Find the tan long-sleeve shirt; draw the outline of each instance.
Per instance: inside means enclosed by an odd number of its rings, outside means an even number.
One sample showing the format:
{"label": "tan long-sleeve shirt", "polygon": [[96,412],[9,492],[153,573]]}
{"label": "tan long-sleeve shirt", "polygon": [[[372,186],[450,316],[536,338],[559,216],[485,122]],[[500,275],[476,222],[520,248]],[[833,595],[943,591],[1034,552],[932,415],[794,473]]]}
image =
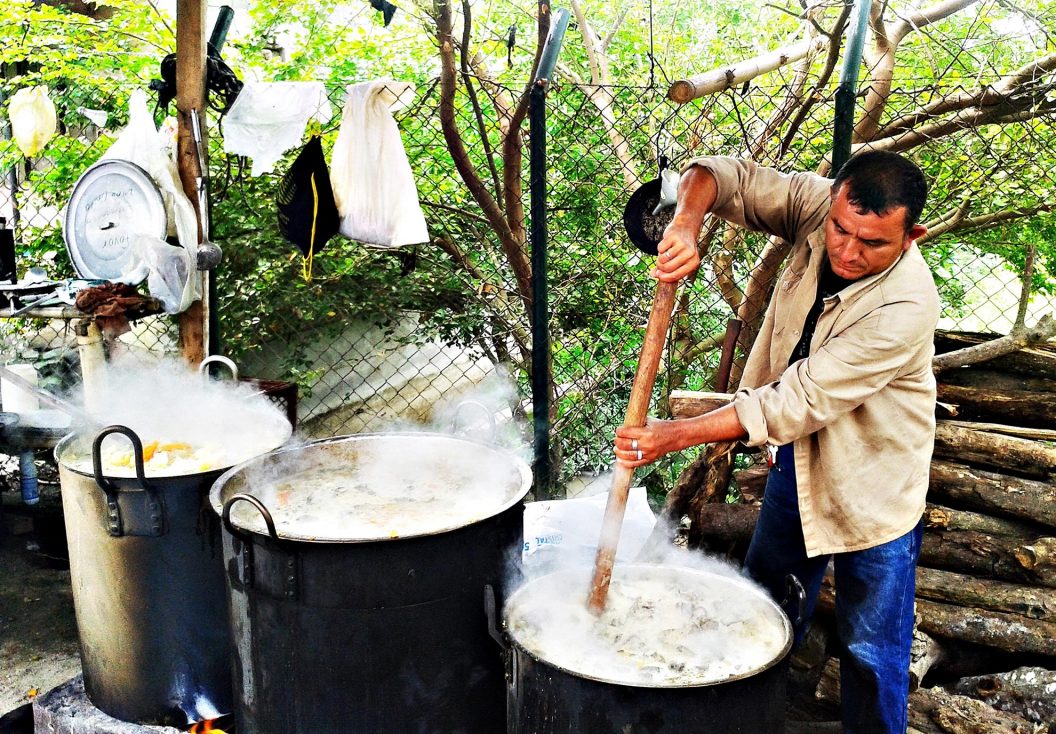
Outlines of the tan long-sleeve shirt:
{"label": "tan long-sleeve shirt", "polygon": [[713,213],[736,224],[782,238],[793,245],[733,401],[751,446],[793,443],[802,526],[808,556],[860,550],[892,540],[913,529],[924,511],[934,437],[936,388],[931,366],[940,302],[931,272],[914,244],[886,270],[853,283],[825,301],[805,359],[788,365],[808,312],[816,298],[820,266],[826,257],[824,225],[829,210],[831,180],[809,173],[785,174],[737,159],[712,157],[690,161],[711,171],[719,187]]}

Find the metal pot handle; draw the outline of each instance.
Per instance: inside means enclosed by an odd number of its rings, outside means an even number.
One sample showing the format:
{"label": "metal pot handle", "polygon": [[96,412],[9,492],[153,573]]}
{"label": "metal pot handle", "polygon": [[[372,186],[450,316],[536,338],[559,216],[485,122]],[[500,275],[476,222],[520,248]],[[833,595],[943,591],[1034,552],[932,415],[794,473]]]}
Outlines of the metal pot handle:
{"label": "metal pot handle", "polygon": [[489,635],[496,641],[503,651],[509,651],[511,644],[505,632],[503,630],[499,618],[497,595],[495,588],[492,584],[485,584],[484,589],[484,603]]}
{"label": "metal pot handle", "polygon": [[[108,533],[115,538],[126,535],[137,536],[161,536],[164,532],[164,516],[160,498],[156,492],[148,483],[145,477],[143,449],[142,441],[132,429],[122,425],[112,425],[101,430],[93,440],[92,449],[93,472],[95,481],[106,497]],[[122,495],[119,489],[103,474],[101,452],[101,446],[104,439],[115,433],[123,435],[132,443],[136,479],[145,499],[145,507],[134,507],[129,496],[123,515],[120,499]]]}
{"label": "metal pot handle", "polygon": [[796,614],[792,622],[794,628],[801,624],[804,620],[806,615],[806,594],[804,588],[798,578],[793,574],[786,574],[785,583],[786,590],[785,597],[780,606],[785,609],[794,602]]}
{"label": "metal pot handle", "polygon": [[222,509],[222,520],[225,527],[232,535],[243,537],[243,532],[235,528],[230,518],[233,505],[239,501],[244,501],[254,506],[262,516],[271,539],[277,543],[280,542],[272,516],[270,512],[261,501],[254,496],[244,493],[236,493],[226,500]]}
{"label": "metal pot handle", "polygon": [[478,400],[468,399],[458,403],[455,407],[451,418],[450,425],[452,432],[458,433],[460,429],[460,419],[467,407],[477,408],[487,418],[489,430],[486,440],[490,442],[494,442],[497,435],[497,426],[493,412],[488,406]]}
{"label": "metal pot handle", "polygon": [[210,364],[221,364],[227,367],[230,371],[232,380],[237,382],[239,379],[239,374],[237,366],[231,359],[221,355],[214,355],[204,358],[199,366],[199,373],[205,375]]}

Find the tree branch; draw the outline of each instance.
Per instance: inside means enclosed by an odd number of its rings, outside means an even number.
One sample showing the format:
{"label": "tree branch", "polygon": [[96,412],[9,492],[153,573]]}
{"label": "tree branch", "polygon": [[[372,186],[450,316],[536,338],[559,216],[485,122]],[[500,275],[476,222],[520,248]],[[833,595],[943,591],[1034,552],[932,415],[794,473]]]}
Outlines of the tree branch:
{"label": "tree branch", "polygon": [[497,201],[502,201],[502,188],[494,159],[494,155],[486,129],[482,111],[472,81],[470,73],[469,51],[472,22],[471,8],[469,0],[462,0],[463,22],[463,35],[460,50],[460,71],[467,94],[469,96],[487,164],[491,174]]}
{"label": "tree branch", "polygon": [[498,203],[484,185],[470,159],[455,119],[456,78],[450,0],[440,0],[436,3],[438,40],[440,45],[441,69],[440,121],[447,147],[460,176],[481,208],[490,225],[498,236],[518,284],[518,290],[526,309],[530,311],[532,298],[530,265],[522,246],[523,238],[518,238],[503,215]]}
{"label": "tree branch", "polygon": [[869,86],[862,115],[854,127],[853,142],[869,141],[874,138],[891,92],[897,47],[912,30],[918,30],[945,18],[979,1],[977,0],[945,0],[927,9],[916,11],[888,28],[884,24],[879,4],[874,2],[870,21],[874,37],[874,48],[865,54],[868,71],[867,82]]}

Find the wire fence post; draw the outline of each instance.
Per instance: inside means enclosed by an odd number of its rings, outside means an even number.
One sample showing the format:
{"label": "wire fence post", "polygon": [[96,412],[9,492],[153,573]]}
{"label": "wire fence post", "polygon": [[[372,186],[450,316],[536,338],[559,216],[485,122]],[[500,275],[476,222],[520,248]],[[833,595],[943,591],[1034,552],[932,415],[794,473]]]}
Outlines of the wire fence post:
{"label": "wire fence post", "polygon": [[534,490],[537,498],[548,495],[551,481],[550,420],[551,347],[550,349],[547,256],[548,237],[546,188],[547,180],[546,139],[546,97],[550,76],[555,66],[569,21],[567,8],[555,11],[532,86],[529,112],[530,156],[531,263],[532,267],[532,398],[533,406]]}
{"label": "wire fence post", "polygon": [[833,134],[832,171],[834,176],[850,156],[853,132],[858,75],[863,53],[865,35],[868,25],[870,0],[855,0],[854,16],[839,83],[835,95],[835,117]]}

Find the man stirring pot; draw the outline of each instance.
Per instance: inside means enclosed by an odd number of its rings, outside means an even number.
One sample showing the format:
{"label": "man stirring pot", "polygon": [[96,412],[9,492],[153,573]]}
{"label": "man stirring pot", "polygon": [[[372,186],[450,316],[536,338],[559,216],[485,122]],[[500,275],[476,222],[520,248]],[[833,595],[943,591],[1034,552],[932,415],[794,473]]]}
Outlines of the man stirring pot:
{"label": "man stirring pot", "polygon": [[731,404],[689,420],[650,420],[644,428],[618,428],[615,443],[617,460],[629,467],[645,466],[667,453],[711,442],[743,440],[750,446],[766,446],[773,458],[760,515],[745,561],[744,571],[781,599],[786,573],[796,574],[806,588],[809,619],[830,557],[835,569],[837,631],[841,645],[841,715],[847,734],[906,732],[915,576],[934,435],[935,383],[931,367],[940,302],[931,273],[914,242],[927,231],[917,222],[927,197],[924,176],[916,165],[893,152],[871,151],[852,157],[831,180],[809,173],[786,174],[743,160],[712,156],[691,161],[680,182],[676,213],[663,238],[652,277],[671,283],[695,272],[701,263],[695,246],[708,211],[737,225],[781,238],[793,246]]}

